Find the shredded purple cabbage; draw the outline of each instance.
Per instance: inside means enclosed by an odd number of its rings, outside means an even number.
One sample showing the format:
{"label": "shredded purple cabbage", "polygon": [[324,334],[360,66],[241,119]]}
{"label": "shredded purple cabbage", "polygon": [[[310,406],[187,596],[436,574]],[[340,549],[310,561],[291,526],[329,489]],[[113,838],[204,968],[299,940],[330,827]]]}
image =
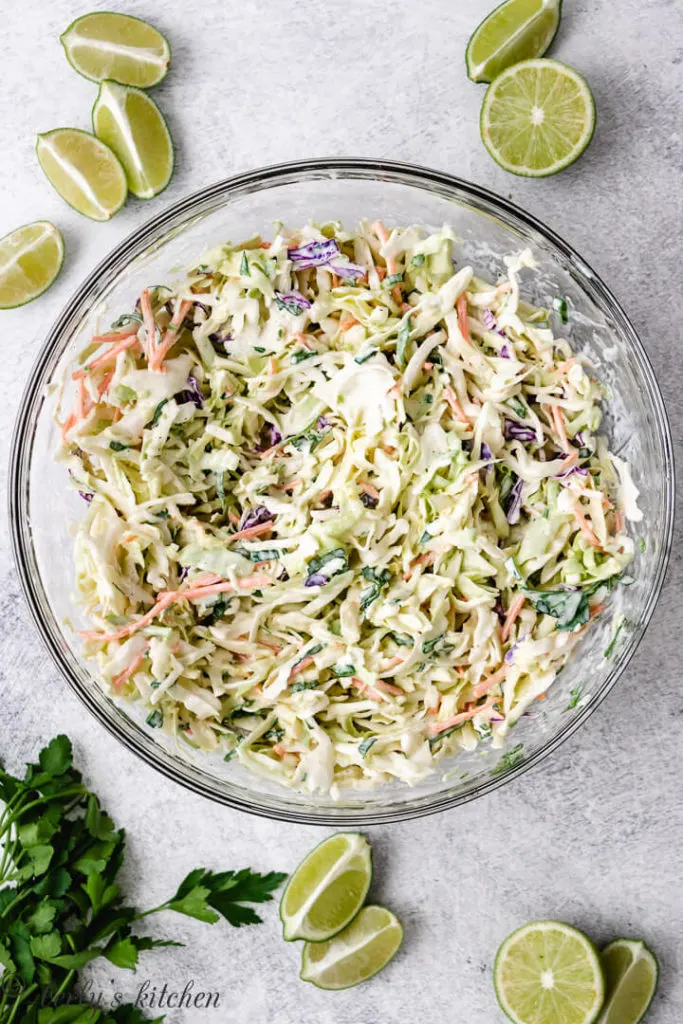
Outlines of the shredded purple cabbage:
{"label": "shredded purple cabbage", "polygon": [[588,477],[588,470],[582,467],[576,466],[572,466],[567,470],[556,475],[558,479],[566,479],[570,477],[575,474],[577,474],[583,477]]}
{"label": "shredded purple cabbage", "polygon": [[249,512],[243,514],[239,526],[239,531],[264,523],[273,521],[275,517],[264,505],[259,505]]}
{"label": "shredded purple cabbage", "polygon": [[181,583],[187,576],[189,572],[189,568],[185,566],[181,566],[178,572],[178,579]]}
{"label": "shredded purple cabbage", "polygon": [[197,408],[202,408],[204,400],[204,395],[195,377],[189,374],[188,379],[188,387],[174,396],[176,400],[179,404],[190,402],[194,403]]}
{"label": "shredded purple cabbage", "polygon": [[488,330],[494,331],[503,337],[505,337],[504,331],[499,328],[497,321],[493,313],[490,309],[485,309],[483,315],[483,320],[484,324]]}
{"label": "shredded purple cabbage", "polygon": [[288,257],[295,264],[297,269],[301,270],[329,264],[331,260],[340,254],[339,246],[335,239],[323,241],[313,241],[302,246],[288,250]]}
{"label": "shredded purple cabbage", "polygon": [[265,423],[262,428],[261,433],[261,442],[257,447],[257,449],[262,451],[272,447],[278,444],[282,441],[282,434],[277,430],[273,424],[269,423]]}
{"label": "shredded purple cabbage", "polygon": [[493,461],[493,454],[490,448],[486,442],[482,442],[481,447],[481,458],[486,460],[490,462]]}
{"label": "shredded purple cabbage", "polygon": [[220,330],[207,335],[209,340],[220,355],[220,348],[222,348],[224,353],[226,352],[228,341],[232,340],[232,332]]}
{"label": "shredded purple cabbage", "polygon": [[199,301],[195,300],[194,305],[197,309],[199,309],[204,312],[207,318],[211,315],[211,311],[210,307],[203,303]]}
{"label": "shredded purple cabbage", "polygon": [[504,343],[499,351],[499,356],[503,358],[510,359],[511,357],[510,350],[508,344]]}
{"label": "shredded purple cabbage", "polygon": [[79,490],[78,493],[81,498],[89,504],[93,500],[94,494],[86,492]]}
{"label": "shredded purple cabbage", "polygon": [[348,262],[339,264],[330,264],[329,269],[343,279],[356,279],[365,276],[367,272],[367,268],[361,265]]}
{"label": "shredded purple cabbage", "polygon": [[329,429],[331,425],[330,421],[323,415],[318,417],[316,424],[317,430],[321,431]]}
{"label": "shredded purple cabbage", "polygon": [[498,617],[500,622],[503,623],[505,619],[506,615],[505,610],[503,606],[502,602],[499,597],[495,604],[493,609]]}
{"label": "shredded purple cabbage", "polygon": [[306,309],[311,308],[312,303],[298,291],[294,290],[286,293],[275,291],[275,301],[278,308],[283,309],[294,315],[299,315]]}
{"label": "shredded purple cabbage", "polygon": [[518,423],[505,417],[504,426],[504,435],[507,440],[532,441],[536,441],[536,431],[532,428]]}
{"label": "shredded purple cabbage", "polygon": [[369,508],[375,508],[378,503],[378,499],[371,495],[365,491],[361,491],[360,496],[360,500],[364,507]]}
{"label": "shredded purple cabbage", "polygon": [[520,518],[522,500],[523,480],[518,477],[507,498],[505,505],[505,512],[507,521],[512,525],[518,523]]}
{"label": "shredded purple cabbage", "polygon": [[304,582],[304,586],[307,587],[321,586],[326,585],[329,581],[327,577],[319,572],[310,575]]}

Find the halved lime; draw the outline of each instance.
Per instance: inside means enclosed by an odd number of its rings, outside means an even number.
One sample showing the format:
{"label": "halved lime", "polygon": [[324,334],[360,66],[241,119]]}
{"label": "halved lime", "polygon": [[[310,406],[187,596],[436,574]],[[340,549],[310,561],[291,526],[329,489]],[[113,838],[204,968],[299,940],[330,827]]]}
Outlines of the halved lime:
{"label": "halved lime", "polygon": [[166,76],[171,54],[168,42],[160,32],[146,22],[132,16],[109,12],[92,12],[76,19],[60,37],[67,58],[76,71],[91,80],[99,82],[105,79],[112,79],[122,84],[145,88],[155,85]]}
{"label": "halved lime", "polygon": [[163,116],[154,101],[140,89],[120,85],[112,81],[103,81],[92,112],[93,126],[96,136],[109,146],[117,156],[125,169],[129,190],[139,198],[152,198],[166,187],[173,173],[174,155],[171,136]]}
{"label": "halved lime", "polygon": [[518,929],[505,940],[498,952],[494,968],[494,984],[500,1007],[515,1024],[593,1024],[599,1014],[604,998],[604,980],[599,955],[590,940],[579,931],[564,923],[553,921],[536,921]]}
{"label": "halved lime", "polygon": [[38,221],[18,228],[0,240],[0,309],[8,309],[23,305],[38,297],[53,283],[61,268],[64,255],[64,246],[61,234],[54,225],[46,221]]}
{"label": "halved lime", "polygon": [[341,931],[357,914],[364,902],[372,877],[372,857],[370,845],[362,835],[357,833],[339,833],[330,837],[314,849],[302,862],[291,877],[281,898],[280,915],[283,925],[283,935],[286,940],[305,939],[312,942],[321,942]]}
{"label": "halved lime", "polygon": [[381,906],[367,906],[361,910],[352,922],[340,933],[326,942],[305,943],[302,954],[301,979],[327,990],[336,990],[349,988],[367,980],[384,968],[395,955],[401,945],[403,937],[402,925],[393,913]]}
{"label": "halved lime", "polygon": [[605,974],[607,994],[604,1008],[599,1019],[599,1024],[637,1024],[644,1018],[657,989],[658,979],[658,964],[654,955],[641,940],[618,939],[606,947],[600,955]]}
{"label": "halved lime", "polygon": [[89,133],[74,128],[61,128],[39,135],[36,150],[40,164],[49,181],[66,202],[79,212],[97,221],[107,221],[124,204],[128,192],[125,172],[118,158],[106,144]]}
{"label": "halved lime", "polygon": [[584,152],[593,135],[596,119],[595,103],[588,84],[581,75],[560,62],[542,58],[521,62],[502,72],[490,85],[484,98],[480,123],[481,137],[491,156],[505,169],[519,175],[541,177],[554,174],[570,165]]}
{"label": "halved lime", "polygon": [[466,52],[467,71],[470,79],[477,82],[491,82],[504,69],[521,61],[542,56],[552,43],[560,24],[562,0],[506,0],[481,22],[470,38]]}

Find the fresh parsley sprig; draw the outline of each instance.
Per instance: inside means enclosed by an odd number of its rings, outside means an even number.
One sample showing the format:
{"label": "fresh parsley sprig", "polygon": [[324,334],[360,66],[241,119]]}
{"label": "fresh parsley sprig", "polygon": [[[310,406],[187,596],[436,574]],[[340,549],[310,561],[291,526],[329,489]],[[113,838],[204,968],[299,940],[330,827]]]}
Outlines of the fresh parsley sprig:
{"label": "fresh parsley sprig", "polygon": [[168,909],[213,924],[222,917],[235,927],[257,923],[261,920],[250,904],[267,903],[286,876],[279,873],[258,874],[249,870],[214,872],[202,867],[190,872],[170,899],[144,912],[125,902],[117,878],[125,856],[125,834],[102,809],[96,795],[88,790],[73,765],[71,741],[60,734],[41,751],[37,763],[28,764],[23,778],[14,777],[0,767],[0,799],[5,806],[0,817],[0,978],[0,1024],[136,1024],[147,1019],[133,1006],[106,1012],[92,1005],[64,1003],[76,984],[79,970],[94,959],[104,958],[117,967],[135,970],[141,951],[183,944],[138,934],[139,923],[151,915]]}

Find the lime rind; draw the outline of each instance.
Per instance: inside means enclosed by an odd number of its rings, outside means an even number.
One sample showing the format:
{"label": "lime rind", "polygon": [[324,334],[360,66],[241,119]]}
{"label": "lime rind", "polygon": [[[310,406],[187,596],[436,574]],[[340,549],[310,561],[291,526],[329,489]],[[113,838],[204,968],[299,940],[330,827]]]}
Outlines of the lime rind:
{"label": "lime rind", "polygon": [[[122,85],[129,85],[137,87],[150,88],[160,83],[166,76],[171,58],[171,48],[167,37],[148,22],[132,15],[109,11],[94,11],[80,16],[70,23],[66,30],[59,37],[69,63],[77,73],[89,80],[98,83],[103,81],[107,77]],[[86,21],[107,16],[116,19],[125,19],[130,22],[136,22],[155,33],[161,43],[161,51],[157,59],[147,60],[147,64],[158,64],[159,72],[157,76],[152,76],[144,82],[118,78],[111,75],[97,75],[89,73],[85,66],[77,61],[73,55],[74,39],[78,37],[78,27]]]}
{"label": "lime rind", "polygon": [[[514,1024],[529,1024],[520,1017],[510,1003],[503,991],[502,975],[507,955],[514,945],[518,945],[525,936],[541,932],[549,932],[559,930],[567,938],[571,938],[581,946],[586,954],[585,962],[591,966],[595,993],[593,1001],[580,1023],[581,1024],[596,1024],[604,1002],[605,987],[604,976],[598,951],[592,942],[580,931],[565,923],[551,920],[541,920],[524,925],[509,935],[500,946],[495,959],[493,976],[495,993],[501,1009]],[[537,1015],[535,1024],[566,1024],[566,1021],[551,1017],[542,1018]],[[571,1024],[579,1024],[578,1019]]]}
{"label": "lime rind", "polygon": [[[600,955],[605,971],[607,983],[606,999],[597,1024],[637,1024],[645,1018],[657,991],[659,979],[659,966],[657,958],[644,941],[621,938],[615,940],[602,950]],[[621,989],[623,984],[637,965],[646,962],[651,970],[651,983],[635,1014],[625,1018],[623,1009],[617,1001],[622,996]],[[609,967],[610,954],[622,949],[630,954],[630,961],[626,969],[617,977],[611,974]],[[619,1011],[619,1017],[612,1017],[611,1013],[616,1007]]]}
{"label": "lime rind", "polygon": [[[402,924],[394,914],[385,907],[378,905],[370,905],[363,908],[350,924],[342,931],[324,943],[305,942],[302,952],[300,978],[324,991],[340,991],[354,987],[373,978],[393,960],[402,945],[404,933]],[[352,960],[353,954],[374,941],[390,929],[392,940],[376,963],[370,966],[367,949],[361,953],[355,966]],[[351,960],[350,967],[355,968],[350,977],[340,980],[339,961]],[[363,932],[368,918],[382,919],[382,927]],[[357,932],[366,939],[365,943],[347,947],[348,939],[353,943]],[[341,955],[334,971],[334,955],[336,951]],[[324,961],[329,955],[332,962],[332,970]],[[335,973],[338,980],[333,980]],[[314,956],[319,958],[316,963]]]}
{"label": "lime rind", "polygon": [[[52,284],[60,272],[63,265],[65,250],[63,239],[60,231],[50,221],[37,221],[20,226],[0,239],[0,254],[7,243],[12,244],[16,238],[17,242],[22,233],[27,233],[33,228],[45,228],[51,240],[56,245],[57,258],[53,263],[51,270],[40,284],[32,290],[27,290],[26,294],[17,301],[6,302],[2,299],[2,280],[7,265],[0,263],[0,308],[5,310],[18,308],[34,300],[44,293]],[[43,241],[39,238],[29,248],[35,247]],[[18,249],[17,253],[27,251]]]}
{"label": "lime rind", "polygon": [[[561,62],[544,57],[518,63],[500,74],[489,86],[485,95],[480,117],[480,133],[483,143],[494,160],[506,171],[524,177],[547,177],[560,172],[578,160],[588,147],[593,137],[597,121],[597,113],[594,98],[587,82],[578,72]],[[512,163],[505,158],[491,140],[491,121],[489,115],[497,94],[506,81],[523,71],[533,68],[552,68],[572,81],[576,86],[585,103],[586,129],[576,146],[562,158],[550,164],[540,167]]]}
{"label": "lime rind", "polygon": [[[129,190],[136,198],[148,200],[155,197],[165,190],[174,174],[175,156],[172,137],[165,118],[155,101],[143,90],[137,87],[122,85],[112,80],[105,79],[101,82],[92,112],[92,123],[95,136],[109,146],[118,158],[124,168]],[[155,119],[156,126],[166,143],[168,151],[168,161],[165,174],[153,183],[149,182],[149,176],[145,171],[125,108],[126,99],[132,94],[147,106],[151,116]],[[104,137],[106,133],[102,126],[98,126],[98,116],[105,107],[111,114],[118,127],[120,137],[118,141],[111,137]],[[146,180],[148,187],[143,184]]]}
{"label": "lime rind", "polygon": [[[281,898],[279,911],[285,942],[301,939],[314,943],[327,941],[345,929],[354,919],[361,910],[371,884],[373,875],[372,848],[361,833],[337,833],[324,840],[307,855],[290,877]],[[358,870],[365,876],[356,894],[355,902],[350,905],[346,913],[323,930],[315,929],[308,920],[315,903],[335,881],[352,870]],[[347,848],[322,878],[316,879],[311,891],[307,892],[302,904],[295,908],[287,907],[298,887],[308,888],[301,882],[307,872],[311,870],[317,860],[321,860],[326,848],[341,841],[347,841]]]}
{"label": "lime rind", "polygon": [[[520,0],[505,0],[482,20],[471,35],[466,50],[465,57],[468,76],[474,82],[490,82],[506,68],[526,59],[540,58],[548,51],[555,39],[560,26],[563,0],[539,0],[540,6],[532,18],[522,23],[519,28],[505,39],[495,51],[482,60],[475,60],[474,52],[486,33],[496,27],[496,22],[503,20],[514,8],[520,4]],[[538,23],[541,19],[547,21],[547,28],[540,38],[534,39],[534,31],[538,29]]]}
{"label": "lime rind", "polygon": [[[109,220],[125,203],[128,192],[126,178],[124,169],[117,157],[109,147],[95,136],[82,130],[68,127],[61,127],[39,134],[36,146],[36,151],[40,165],[51,185],[60,196],[71,208],[95,221],[104,222]],[[86,212],[64,195],[52,179],[41,157],[41,153],[45,147],[49,146],[50,141],[62,133],[68,133],[82,136],[89,140],[89,146],[94,143],[105,151],[111,168],[119,177],[121,185],[121,194],[119,200],[110,207],[102,207],[96,199],[92,202],[101,210],[102,216],[95,216]],[[90,183],[79,171],[79,175],[90,189],[93,189]]]}

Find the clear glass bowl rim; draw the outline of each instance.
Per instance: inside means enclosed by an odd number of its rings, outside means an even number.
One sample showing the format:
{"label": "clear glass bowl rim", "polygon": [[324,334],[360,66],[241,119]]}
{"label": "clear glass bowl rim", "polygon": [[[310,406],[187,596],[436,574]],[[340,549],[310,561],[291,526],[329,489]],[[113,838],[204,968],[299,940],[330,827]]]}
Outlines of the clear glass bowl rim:
{"label": "clear glass bowl rim", "polygon": [[[52,326],[32,368],[21,402],[12,436],[8,488],[9,521],[12,548],[21,585],[34,624],[52,660],[79,699],[106,729],[146,763],[190,790],[235,809],[276,820],[323,825],[370,825],[423,817],[473,800],[507,783],[541,763],[585,722],[614,686],[632,658],[646,630],[663,587],[673,541],[675,485],[672,434],[663,398],[647,353],[621,305],[594,270],[568,243],[535,217],[490,190],[441,171],[396,161],[352,158],[320,158],[271,165],[223,179],[181,198],[130,234],[99,263],[72,296]],[[430,802],[344,814],[342,818],[332,812],[256,806],[179,772],[172,763],[166,763],[139,744],[132,730],[128,731],[96,703],[69,667],[64,641],[39,577],[33,556],[28,501],[31,444],[44,389],[70,337],[72,325],[83,310],[93,304],[109,282],[149,246],[187,222],[192,216],[209,210],[233,196],[280,185],[339,178],[385,181],[421,188],[456,201],[465,201],[474,209],[541,236],[555,248],[581,277],[590,277],[592,290],[622,329],[646,383],[653,406],[664,457],[665,477],[664,527],[655,571],[644,611],[620,657],[585,709],[523,763],[463,794],[438,793]]]}

